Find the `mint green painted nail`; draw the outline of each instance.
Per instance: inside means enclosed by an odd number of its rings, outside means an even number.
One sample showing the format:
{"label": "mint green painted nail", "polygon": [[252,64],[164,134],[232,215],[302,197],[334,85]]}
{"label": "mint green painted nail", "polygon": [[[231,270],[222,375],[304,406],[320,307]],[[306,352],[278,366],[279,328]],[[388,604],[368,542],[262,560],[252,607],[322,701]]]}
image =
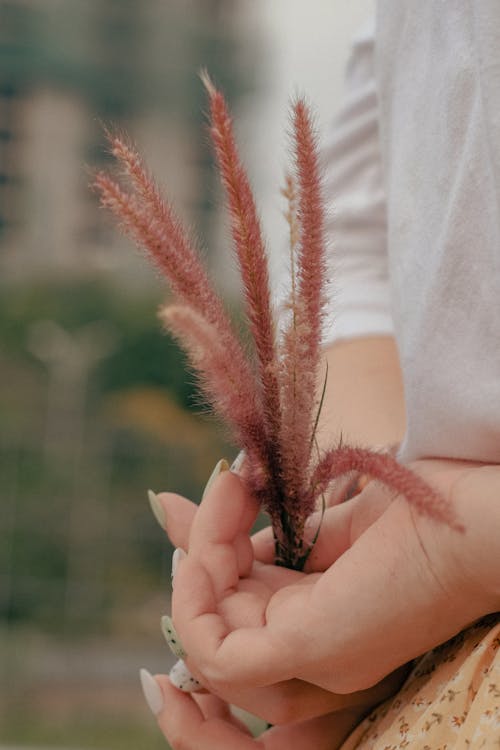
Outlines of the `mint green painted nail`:
{"label": "mint green painted nail", "polygon": [[186,655],[187,655],[184,649],[170,617],[165,615],[161,619],[161,629],[169,647],[173,654],[179,659],[185,659]]}

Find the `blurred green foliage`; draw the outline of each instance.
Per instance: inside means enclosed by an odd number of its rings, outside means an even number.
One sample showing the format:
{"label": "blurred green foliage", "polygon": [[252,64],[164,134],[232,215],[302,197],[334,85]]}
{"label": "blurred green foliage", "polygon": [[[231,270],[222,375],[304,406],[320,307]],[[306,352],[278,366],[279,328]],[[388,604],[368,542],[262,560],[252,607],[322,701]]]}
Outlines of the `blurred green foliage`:
{"label": "blurred green foliage", "polygon": [[172,338],[162,332],[154,312],[160,300],[153,295],[142,296],[124,295],[115,287],[98,281],[76,281],[35,285],[11,286],[0,290],[0,338],[4,355],[9,355],[37,367],[42,367],[26,348],[31,325],[40,320],[57,321],[67,332],[74,332],[89,323],[106,320],[113,328],[117,336],[116,350],[99,365],[94,376],[99,383],[99,388],[104,392],[139,384],[161,386],[169,389],[183,407],[192,408],[195,388],[192,378],[186,377],[185,357]]}
{"label": "blurred green foliage", "polygon": [[[96,283],[8,288],[0,297],[0,340],[2,344],[0,383],[0,418],[5,426],[0,461],[7,523],[3,525],[3,543],[0,558],[13,576],[8,596],[0,596],[0,614],[11,622],[34,620],[48,631],[64,629],[104,631],[112,620],[112,612],[139,602],[158,582],[158,560],[166,570],[171,549],[158,532],[147,506],[146,490],[171,488],[196,499],[214,462],[227,449],[214,422],[188,411],[193,408],[195,388],[192,377],[186,375],[184,357],[173,340],[161,333],[154,312],[157,303],[148,296],[124,301],[117,290]],[[84,423],[65,433],[55,455],[47,453],[47,391],[50,385],[46,368],[27,348],[31,328],[41,318],[56,322],[68,332],[75,334],[91,322],[105,320],[115,333],[114,350],[90,372],[81,417]],[[11,379],[16,378],[16,398],[12,398]]]}

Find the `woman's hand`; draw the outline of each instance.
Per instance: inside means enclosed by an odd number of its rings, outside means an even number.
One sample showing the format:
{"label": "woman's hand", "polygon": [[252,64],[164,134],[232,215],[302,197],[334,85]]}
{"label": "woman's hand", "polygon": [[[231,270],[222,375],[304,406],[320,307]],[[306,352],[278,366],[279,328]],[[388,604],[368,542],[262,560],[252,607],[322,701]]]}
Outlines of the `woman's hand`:
{"label": "woman's hand", "polygon": [[[217,510],[212,507],[209,513],[215,525],[213,530],[228,535],[240,526],[244,530],[231,541],[245,560],[250,574],[240,585],[239,595],[226,598],[219,609],[232,629],[251,625],[258,625],[271,597],[284,588],[312,581],[313,576],[274,566],[274,544],[269,529],[248,538],[248,532],[253,522],[257,509],[239,478],[232,474],[226,483],[226,492],[216,496]],[[403,669],[389,676],[376,686],[348,695],[336,695],[330,691],[298,679],[285,680],[258,688],[232,685],[217,686],[217,695],[275,724],[289,723],[347,709],[353,723],[375,705],[396,691],[407,672]],[[178,495],[164,493],[157,496],[162,508],[161,515],[170,539],[177,547],[210,557],[211,548],[206,537],[208,530],[204,525],[209,521],[206,503],[202,511],[193,503]],[[188,655],[187,662],[192,672],[204,683],[204,677],[198,672],[195,660]],[[224,570],[223,550],[216,553]],[[248,505],[242,517],[241,509]]]}
{"label": "woman's hand", "polygon": [[233,715],[228,704],[211,694],[186,694],[172,686],[168,678],[164,676],[153,677],[147,673],[142,673],[143,688],[150,708],[156,716],[160,729],[174,750],[260,750],[302,750],[309,747],[318,750],[337,750],[360,717],[359,709],[339,711],[304,721],[296,721],[292,723],[270,728],[257,738],[253,738],[245,725]]}
{"label": "woman's hand", "polygon": [[275,589],[269,566],[257,563],[248,532],[257,510],[238,477],[228,472],[218,477],[196,513],[190,533],[188,556],[178,566],[173,599],[174,622],[187,652],[189,666],[210,690],[220,695],[229,691],[268,686],[297,677],[340,695],[369,688],[399,666],[446,640],[473,620],[500,607],[500,548],[496,539],[500,525],[500,468],[437,460],[420,462],[413,467],[450,499],[466,529],[465,535],[416,514],[403,498],[394,498],[373,482],[358,497],[326,512],[317,544],[309,560],[310,570],[329,568],[323,575],[311,575],[292,581],[288,571]]}

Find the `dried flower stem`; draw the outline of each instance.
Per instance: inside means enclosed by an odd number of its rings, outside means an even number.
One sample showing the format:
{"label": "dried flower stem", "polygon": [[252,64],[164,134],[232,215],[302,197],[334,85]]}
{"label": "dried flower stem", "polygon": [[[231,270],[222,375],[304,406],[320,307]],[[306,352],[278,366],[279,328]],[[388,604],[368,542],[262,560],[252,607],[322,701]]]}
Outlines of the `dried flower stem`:
{"label": "dried flower stem", "polygon": [[269,444],[269,456],[275,480],[279,480],[280,464],[278,451],[281,407],[277,374],[278,364],[276,349],[274,317],[271,303],[267,257],[258,216],[248,177],[239,157],[234,136],[232,122],[222,93],[216,89],[207,74],[203,73],[202,78],[208,94],[210,109],[210,131],[220,171],[222,182],[226,191],[232,226],[232,233],[244,287],[247,316],[257,355],[265,421]]}
{"label": "dried flower stem", "polygon": [[294,116],[295,154],[299,186],[299,208],[300,236],[298,294],[305,307],[305,317],[309,331],[307,344],[316,373],[320,355],[322,319],[326,296],[325,286],[326,274],[326,244],[324,223],[324,205],[322,195],[317,139],[312,123],[311,116],[304,100],[299,99],[294,108]]}
{"label": "dried flower stem", "polygon": [[303,100],[297,100],[292,111],[296,178],[289,176],[283,194],[287,197],[292,279],[289,302],[290,315],[278,348],[276,340],[266,252],[249,180],[238,156],[231,119],[223,96],[203,73],[210,104],[210,130],[231,216],[233,238],[245,292],[245,305],[257,361],[256,369],[249,362],[220,300],[185,229],[143,165],[135,149],[120,136],[107,132],[111,148],[131,188],[131,195],[102,171],[96,175],[94,184],[103,205],[113,212],[129,235],[144,249],[168,280],[178,303],[164,307],[159,313],[164,324],[180,340],[200,378],[203,391],[247,455],[245,475],[250,488],[271,518],[275,540],[276,563],[301,570],[311,549],[302,542],[305,521],[319,501],[335,478],[357,472],[371,476],[405,497],[420,512],[457,530],[463,530],[449,503],[422,480],[390,456],[342,444],[313,460],[317,420],[323,397],[317,400],[323,308],[326,295],[326,248],[318,150],[310,113]]}
{"label": "dried flower stem", "polygon": [[[96,174],[93,187],[100,193],[102,205],[111,210],[120,221],[124,229],[149,255],[155,264],[168,279],[173,292],[179,300],[206,318],[216,331],[219,343],[233,364],[233,370],[238,373],[237,382],[246,384],[247,403],[255,409],[253,420],[262,423],[262,406],[254,372],[249,363],[238,340],[234,334],[220,299],[214,289],[199,259],[199,255],[190,244],[186,234],[170,206],[162,200],[154,183],[148,176],[136,153],[116,136],[112,140],[114,153],[131,176],[139,192],[135,195],[130,195],[122,190],[117,183],[102,172]],[[261,462],[266,458],[262,429],[257,434],[253,426],[244,442],[250,456],[259,455]],[[234,414],[233,419],[240,424],[244,423],[248,415]]]}
{"label": "dried flower stem", "polygon": [[252,463],[262,461],[262,453],[260,449],[265,440],[255,393],[251,382],[241,381],[241,368],[221,342],[216,328],[201,315],[188,306],[172,304],[162,307],[159,312],[160,319],[179,341],[188,353],[192,365],[198,373],[202,389],[220,417],[231,429],[240,446],[245,449],[248,457]]}
{"label": "dried flower stem", "polygon": [[[307,491],[308,477],[315,420],[314,409],[319,370],[322,309],[325,298],[324,288],[326,271],[323,207],[316,138],[309,113],[303,100],[297,100],[293,109],[294,151],[299,195],[295,194],[294,184],[288,179],[285,193],[289,201],[289,216],[292,259],[292,285],[289,303],[293,313],[283,336],[281,372],[283,413],[281,437],[284,472],[287,482],[286,490],[292,507],[299,508]],[[295,266],[297,266],[297,279],[295,279]]]}
{"label": "dried flower stem", "polygon": [[232,340],[231,346],[240,346],[230,328],[220,297],[215,291],[200,260],[200,251],[189,241],[187,233],[170,205],[163,200],[155,183],[148,175],[137,153],[117,135],[108,134],[113,153],[131,180],[136,192],[132,197],[120,189],[117,183],[101,172],[96,175],[94,186],[101,195],[102,203],[112,211],[122,223],[126,231],[148,254],[153,262],[168,279],[174,294],[206,315],[216,326],[227,341]]}
{"label": "dried flower stem", "polygon": [[439,522],[445,523],[457,531],[464,531],[464,527],[458,520],[450,503],[416,474],[400,464],[391,455],[345,445],[341,445],[325,453],[316,466],[312,476],[310,492],[305,500],[311,512],[315,508],[318,497],[326,492],[330,484],[336,478],[357,471],[381,482],[397,494],[402,495],[411,503],[420,514],[425,515]]}
{"label": "dried flower stem", "polygon": [[297,203],[297,194],[295,180],[291,174],[287,173],[285,179],[285,187],[281,189],[281,193],[287,201],[287,209],[284,213],[285,218],[289,226],[290,269],[291,273],[291,280],[292,300],[294,296],[296,281],[295,262],[295,256],[299,240],[299,228],[297,212],[298,212]]}

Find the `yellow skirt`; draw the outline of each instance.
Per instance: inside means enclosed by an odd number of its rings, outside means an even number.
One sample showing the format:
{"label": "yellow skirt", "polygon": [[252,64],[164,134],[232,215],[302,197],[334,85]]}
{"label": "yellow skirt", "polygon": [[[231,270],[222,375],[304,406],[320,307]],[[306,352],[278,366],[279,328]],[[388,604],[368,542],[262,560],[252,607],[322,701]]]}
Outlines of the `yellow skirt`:
{"label": "yellow skirt", "polygon": [[417,660],[406,682],[396,695],[381,705],[358,726],[342,746],[341,750],[469,750],[500,750],[500,612],[479,621],[447,642]]}

